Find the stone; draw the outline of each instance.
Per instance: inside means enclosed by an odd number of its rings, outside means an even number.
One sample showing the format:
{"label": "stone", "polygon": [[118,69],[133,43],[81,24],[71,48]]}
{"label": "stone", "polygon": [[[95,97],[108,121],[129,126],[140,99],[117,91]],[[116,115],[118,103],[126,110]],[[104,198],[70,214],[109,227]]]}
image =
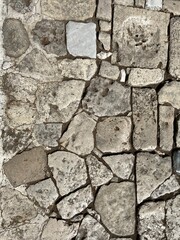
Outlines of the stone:
{"label": "stone", "polygon": [[48,164],[52,172],[53,176],[56,181],[56,184],[58,188],[60,193],[62,196],[67,194],[86,184],[87,178],[87,174],[86,167],[84,159],[83,159],[72,153],[63,151],[58,151],[48,155]]}
{"label": "stone", "polygon": [[140,88],[133,88],[132,95],[133,120],[134,124],[133,139],[134,148],[137,150],[154,150],[157,146],[157,97],[156,92],[154,89],[144,88],[138,89]]}
{"label": "stone", "polygon": [[58,220],[50,218],[46,225],[45,226],[42,233],[41,240],[57,239],[60,240],[70,240],[74,238],[77,234],[78,229],[79,225],[78,223],[69,224],[65,221],[61,220]]}
{"label": "stone", "polygon": [[128,80],[128,84],[134,87],[141,87],[155,85],[159,84],[164,81],[164,76],[165,72],[163,70],[159,69],[148,69],[132,68],[130,72]]}
{"label": "stone", "polygon": [[160,140],[160,148],[164,151],[171,151],[173,147],[174,128],[174,108],[170,106],[166,106],[160,105],[159,108],[159,122]]}
{"label": "stone", "polygon": [[159,240],[166,239],[164,222],[165,220],[165,202],[163,201],[159,202],[150,202],[146,203],[140,207],[139,214],[139,222],[138,227],[139,239],[142,240]]}
{"label": "stone", "polygon": [[81,0],[61,0],[61,2],[60,2],[56,0],[43,0],[42,5],[42,14],[46,15],[46,16],[59,20],[79,20],[83,21],[87,19],[92,18],[94,14],[96,6],[96,1],[94,0],[85,0],[87,1]]}
{"label": "stone", "polygon": [[136,170],[137,190],[137,202],[140,203],[146,199],[149,198],[153,191],[159,187],[164,181],[170,177],[172,172],[171,165],[171,158],[169,157],[161,157],[158,155],[150,153],[138,153],[137,155]]}
{"label": "stone", "polygon": [[9,18],[10,19],[6,19],[3,24],[3,45],[7,56],[12,57],[18,58],[19,57],[26,52],[26,51],[29,47],[30,43],[26,29],[25,30],[24,26],[21,21],[17,19]]}
{"label": "stone", "polygon": [[101,51],[101,52],[97,54],[97,57],[102,60],[109,58],[112,54],[111,52],[105,52]]}
{"label": "stone", "polygon": [[60,140],[60,145],[67,149],[67,150],[83,156],[89,154],[90,154],[94,147],[94,138],[93,133],[96,125],[96,121],[91,118],[87,113],[83,112],[77,114],[71,122],[67,130],[64,134]]}
{"label": "stone", "polygon": [[130,178],[133,173],[134,166],[135,160],[135,156],[131,154],[121,154],[123,155],[118,154],[118,155],[109,156],[105,157],[103,157],[103,159],[109,166],[114,174],[116,174],[116,176],[124,180],[126,180],[130,179]]}
{"label": "stone", "polygon": [[126,81],[126,70],[125,69],[121,69],[121,75],[120,82],[125,83]]}
{"label": "stone", "polygon": [[100,76],[106,78],[114,80],[118,80],[120,73],[120,71],[118,67],[114,65],[112,65],[108,62],[106,61],[102,61],[99,73]]}
{"label": "stone", "polygon": [[99,19],[102,19],[107,21],[111,21],[112,16],[111,1],[112,0],[99,0],[98,4],[96,17]]}
{"label": "stone", "polygon": [[178,0],[164,0],[163,6],[163,10],[166,11],[167,11],[174,14],[175,15],[180,15],[180,1]]}
{"label": "stone", "polygon": [[103,185],[107,183],[112,179],[113,175],[111,171],[101,162],[95,157],[93,155],[89,155],[86,159],[87,167],[88,165],[88,170],[91,181],[92,186],[96,186],[95,187]]}
{"label": "stone", "polygon": [[145,6],[145,0],[135,0],[135,6],[138,7],[144,8]]}
{"label": "stone", "polygon": [[59,197],[57,190],[51,178],[44,180],[37,183],[28,187],[26,191],[27,191],[29,198],[38,202],[38,203],[41,207],[46,209],[53,205],[58,197]]}
{"label": "stone", "polygon": [[67,196],[60,201],[57,205],[57,206],[59,213],[63,219],[70,219],[75,216],[75,215],[80,213],[84,210],[89,206],[89,204],[93,202],[93,197],[91,187],[89,184],[88,186],[77,191]]}
{"label": "stone", "polygon": [[64,23],[60,21],[56,21],[43,19],[39,22],[36,23],[35,27],[32,32],[33,36],[33,40],[39,44],[43,50],[44,50],[49,54],[54,54],[58,56],[65,56],[67,53],[65,41],[65,25]]}
{"label": "stone", "polygon": [[40,147],[38,148],[34,148],[28,151],[25,151],[15,156],[10,160],[3,165],[4,172],[10,182],[13,186],[14,187],[16,187],[23,184],[27,184],[45,179],[47,175],[47,157],[45,151]]}
{"label": "stone", "polygon": [[94,240],[98,240],[102,239],[105,240],[109,240],[109,236],[110,236],[106,231],[102,225],[92,217],[90,215],[86,215],[84,219],[83,219],[78,231],[78,233],[76,237],[76,240],[82,240],[82,239],[86,240],[90,240],[90,239]]}
{"label": "stone", "polygon": [[91,80],[91,79],[95,74],[97,70],[97,67],[96,60],[92,59],[77,59],[73,60],[69,59],[63,59],[59,64],[59,69],[62,71],[61,74],[64,78],[68,78],[71,79],[71,78],[75,79],[79,79],[87,81]]}
{"label": "stone", "polygon": [[131,142],[130,144],[131,136],[131,130],[132,126],[131,119],[128,117],[109,117],[97,123],[96,134],[96,147],[101,151],[104,153],[116,153],[125,151],[129,151],[131,148]]}
{"label": "stone", "polygon": [[168,40],[167,35],[168,31],[169,19],[170,15],[167,13],[152,11],[141,9],[129,7],[119,6],[121,5],[115,5],[114,14],[113,42],[117,47],[118,52],[118,56],[117,60],[120,65],[128,67],[153,68],[157,68],[159,67],[163,69],[167,66]]}
{"label": "stone", "polygon": [[133,183],[131,182],[122,182],[120,183],[112,183],[107,186],[102,186],[99,191],[95,200],[95,207],[96,211],[100,214],[102,222],[112,234],[114,234],[118,236],[124,236],[133,235],[135,230],[135,188]]}
{"label": "stone", "polygon": [[180,175],[180,150],[176,150],[175,152],[174,150],[173,157],[173,168],[174,172],[178,175]]}
{"label": "stone", "polygon": [[66,26],[66,32],[67,46],[68,52],[72,55],[76,57],[77,56],[85,57],[96,58],[96,24],[92,22],[88,23],[84,23],[78,22],[69,21]]}
{"label": "stone", "polygon": [[163,6],[162,0],[147,0],[146,3],[146,7],[147,9],[156,10],[161,10],[162,8],[162,4]]}
{"label": "stone", "polygon": [[100,28],[101,32],[107,32],[111,31],[111,22],[106,21],[102,20],[100,20],[99,23]]}
{"label": "stone", "polygon": [[134,6],[134,0],[115,0],[114,3],[117,4],[127,6]]}
{"label": "stone", "polygon": [[175,136],[176,142],[176,146],[179,147],[180,147],[180,118],[178,118],[175,123],[176,123],[177,128],[176,137]]}
{"label": "stone", "polygon": [[38,118],[37,123],[57,123],[59,122],[63,123],[67,122],[72,118],[78,107],[84,90],[85,84],[85,83],[81,81],[72,80],[70,81],[45,83],[40,85],[36,94],[36,106],[38,114]]}
{"label": "stone", "polygon": [[99,40],[102,44],[103,45],[103,49],[107,51],[110,51],[111,47],[111,35],[109,33],[101,32],[99,34]]}
{"label": "stone", "polygon": [[88,88],[87,87],[87,92],[82,102],[83,108],[87,111],[99,117],[106,116],[113,116],[121,114],[124,114],[131,110],[130,100],[131,90],[130,88],[123,86],[117,82],[107,79],[99,77],[97,77],[92,79],[90,84]]}
{"label": "stone", "polygon": [[158,94],[159,97],[158,98],[159,104],[167,104],[172,106],[177,109],[180,109],[180,82],[175,81],[171,81],[171,82],[165,84],[160,90]]}
{"label": "stone", "polygon": [[10,6],[16,11],[20,13],[24,13],[23,14],[28,12],[31,11],[33,0],[7,0],[7,1],[9,5]]}

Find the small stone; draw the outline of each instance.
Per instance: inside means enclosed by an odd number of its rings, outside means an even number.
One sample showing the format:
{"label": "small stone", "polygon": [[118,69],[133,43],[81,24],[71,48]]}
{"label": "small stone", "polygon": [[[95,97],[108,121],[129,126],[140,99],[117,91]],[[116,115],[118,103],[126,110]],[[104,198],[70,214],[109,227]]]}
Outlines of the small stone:
{"label": "small stone", "polygon": [[145,0],[135,0],[135,6],[138,7],[144,8],[145,6]]}
{"label": "small stone", "polygon": [[140,203],[144,200],[148,198],[149,198],[153,191],[159,187],[164,181],[170,177],[172,172],[171,165],[171,158],[169,157],[160,157],[159,155],[148,153],[138,153],[137,156],[136,169],[137,189],[137,199],[138,203]]}
{"label": "small stone", "polygon": [[104,153],[116,153],[124,151],[129,151],[131,147],[130,141],[131,137],[131,129],[132,125],[131,120],[129,117],[110,117],[98,122],[96,132],[96,145],[98,149]]}
{"label": "small stone", "polygon": [[115,0],[115,2],[113,3],[126,6],[134,6],[134,0]]}
{"label": "small stone", "polygon": [[125,83],[126,81],[126,70],[125,69],[121,69],[121,77],[120,82]]}
{"label": "small stone", "polygon": [[146,3],[146,7],[147,9],[156,10],[161,10],[162,8],[162,4],[163,6],[162,1],[163,0],[147,0]]}
{"label": "small stone", "polygon": [[99,34],[99,40],[102,44],[103,45],[103,49],[107,51],[110,51],[111,47],[111,35],[109,33],[101,32]]}
{"label": "small stone", "polygon": [[93,134],[96,124],[96,123],[89,115],[84,112],[77,114],[71,122],[69,126],[67,131],[64,134],[60,140],[60,145],[67,149],[69,151],[71,151],[79,155],[85,155],[90,154],[94,147],[94,139]]}
{"label": "small stone", "polygon": [[97,57],[102,60],[109,58],[112,54],[111,52],[105,52],[101,51],[101,52],[97,54]]}
{"label": "small stone", "polygon": [[176,147],[178,147],[179,149],[180,145],[180,119],[179,117],[176,121],[177,126],[178,130],[177,128],[176,139]]}
{"label": "small stone", "polygon": [[60,214],[63,219],[69,219],[80,213],[89,206],[89,204],[93,202],[93,197],[91,188],[88,184],[88,186],[77,191],[67,196],[60,201],[57,205],[58,210]]}
{"label": "small stone", "polygon": [[24,52],[25,53],[28,48],[30,44],[27,32],[23,25],[21,21],[17,19],[9,18],[10,19],[6,19],[3,24],[3,45],[5,49],[6,53],[7,56],[14,57],[16,58],[21,56]]}
{"label": "small stone", "polygon": [[88,165],[89,174],[91,181],[92,186],[99,186],[103,185],[107,183],[112,179],[113,175],[111,171],[101,162],[95,157],[93,155],[89,155],[86,159],[87,167]]}
{"label": "small stone", "polygon": [[23,14],[30,11],[32,7],[32,4],[33,0],[8,0],[8,2],[9,6],[10,6],[16,11],[20,13],[24,13]]}
{"label": "small stone", "polygon": [[77,59],[73,60],[69,59],[63,59],[59,64],[59,68],[62,72],[61,73],[62,76],[66,78],[81,79],[87,81],[91,80],[91,79],[95,74],[97,70],[97,67],[96,60],[90,59]]}
{"label": "small stone", "polygon": [[144,88],[133,88],[132,97],[133,118],[134,124],[133,139],[133,143],[136,150],[154,150],[157,146],[157,97],[156,92],[154,89]]}
{"label": "small stone", "polygon": [[101,217],[102,222],[108,229],[111,233],[116,235],[119,236],[124,236],[133,235],[135,230],[135,188],[133,183],[129,182],[123,182],[119,183],[112,183],[107,186],[102,186],[99,191],[95,200],[95,208],[100,215]]}
{"label": "small stone", "polygon": [[66,26],[66,32],[67,44],[67,48],[70,54],[76,57],[77,56],[81,56],[93,58],[96,58],[96,24],[91,22],[90,23],[86,23],[76,22],[70,21]]}
{"label": "small stone", "polygon": [[173,168],[176,174],[180,175],[180,150],[176,150],[175,152],[174,150],[173,157]]}
{"label": "small stone", "polygon": [[111,31],[111,22],[107,22],[107,21],[100,20],[99,23],[101,32],[107,32]]}
{"label": "small stone", "polygon": [[10,160],[8,162],[4,163],[3,167],[5,174],[10,182],[14,187],[16,187],[23,184],[31,183],[37,181],[39,181],[46,178],[47,172],[47,157],[45,152],[40,146],[39,148],[35,148],[28,151],[25,151],[15,156]]}
{"label": "small stone", "polygon": [[98,4],[97,13],[96,17],[99,19],[108,20],[106,21],[111,21],[112,16],[111,1],[112,0],[99,0]]}
{"label": "small stone", "polygon": [[105,78],[108,78],[113,80],[117,80],[119,78],[120,72],[119,68],[117,66],[113,65],[112,66],[109,62],[105,61],[102,61],[99,73],[99,75]]}
{"label": "small stone", "polygon": [[119,83],[118,82],[103,78],[99,77],[97,77],[92,79],[90,84],[88,88],[87,87],[87,92],[82,102],[83,108],[87,111],[94,114],[99,117],[106,116],[113,116],[127,113],[131,108],[130,101],[131,89],[127,87],[123,86]]}
{"label": "small stone", "polygon": [[103,159],[109,166],[114,174],[115,174],[120,178],[124,180],[126,180],[130,179],[131,175],[133,172],[134,165],[135,161],[135,156],[131,154],[121,154],[123,155],[118,154],[120,155],[115,155],[111,156],[103,157]]}
{"label": "small stone", "polygon": [[139,218],[138,231],[140,238],[138,239],[143,240],[159,240],[166,239],[164,222],[165,220],[165,202],[163,201],[159,202],[150,202],[143,205],[141,207],[139,211]]}
{"label": "small stone", "polygon": [[63,151],[58,151],[48,155],[48,164],[52,171],[54,179],[56,179],[56,183],[61,195],[65,195],[69,193],[86,184],[87,178],[87,174],[86,167],[84,159],[83,159],[72,153]]}
{"label": "small stone", "polygon": [[180,15],[180,1],[176,0],[164,0],[163,3],[163,10],[166,11],[167,11],[174,14],[175,15]]}

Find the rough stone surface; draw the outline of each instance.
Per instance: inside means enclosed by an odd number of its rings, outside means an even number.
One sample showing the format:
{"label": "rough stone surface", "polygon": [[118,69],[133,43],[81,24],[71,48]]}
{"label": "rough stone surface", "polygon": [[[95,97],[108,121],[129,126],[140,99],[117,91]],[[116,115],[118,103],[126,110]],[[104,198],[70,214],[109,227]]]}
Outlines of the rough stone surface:
{"label": "rough stone surface", "polygon": [[111,30],[111,22],[100,20],[99,23],[101,32],[107,32]]}
{"label": "rough stone surface", "polygon": [[7,0],[7,2],[9,5],[10,6],[16,11],[20,13],[25,13],[30,11],[32,7],[33,0]]}
{"label": "rough stone surface", "polygon": [[110,63],[106,61],[102,61],[99,73],[100,76],[106,78],[114,80],[118,80],[120,73],[120,71],[118,67],[110,64]]}
{"label": "rough stone surface", "polygon": [[114,0],[114,3],[117,4],[127,6],[134,6],[134,0]]}
{"label": "rough stone surface", "polygon": [[176,135],[176,146],[179,147],[180,147],[180,117],[177,121],[177,127],[178,129]]}
{"label": "rough stone surface", "polygon": [[130,182],[122,182],[120,183],[111,183],[110,185],[106,186],[102,186],[99,191],[95,201],[95,208],[100,215],[103,223],[108,229],[110,232],[116,235],[120,236],[133,235],[135,230],[135,191],[134,184]]}
{"label": "rough stone surface", "polygon": [[97,13],[96,17],[100,19],[107,20],[107,21],[111,21],[112,14],[111,5],[111,1],[109,0],[99,0],[98,4]]}
{"label": "rough stone surface", "polygon": [[109,33],[101,32],[99,34],[99,40],[102,44],[103,45],[103,49],[107,51],[110,51],[111,47],[111,35]]}
{"label": "rough stone surface", "polygon": [[135,5],[136,7],[140,7],[144,8],[145,4],[145,0],[135,0]]}
{"label": "rough stone surface", "polygon": [[178,0],[164,0],[163,6],[163,10],[166,11],[167,11],[174,14],[175,15],[180,15],[180,1]]}

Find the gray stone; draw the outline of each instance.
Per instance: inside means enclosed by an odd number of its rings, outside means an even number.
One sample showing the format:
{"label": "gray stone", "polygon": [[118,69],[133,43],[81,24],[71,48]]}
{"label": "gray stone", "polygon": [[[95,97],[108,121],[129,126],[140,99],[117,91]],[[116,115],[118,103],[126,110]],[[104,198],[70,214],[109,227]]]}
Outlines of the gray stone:
{"label": "gray stone", "polygon": [[136,170],[137,190],[137,202],[140,203],[144,200],[150,197],[150,196],[154,190],[158,188],[164,181],[170,177],[172,172],[171,165],[171,158],[169,157],[160,157],[159,155],[148,153],[138,153],[137,155]]}
{"label": "gray stone", "polygon": [[177,128],[176,139],[176,146],[179,147],[180,147],[180,119],[179,117],[176,121],[177,126],[178,130]]}
{"label": "gray stone", "polygon": [[67,48],[69,53],[74,56],[81,56],[93,58],[96,58],[96,24],[92,22],[88,23],[75,22],[71,21],[66,25],[66,30]]}
{"label": "gray stone", "polygon": [[99,23],[100,28],[101,32],[106,32],[111,31],[111,22],[100,20]]}
{"label": "gray stone", "polygon": [[7,2],[9,5],[10,6],[16,11],[20,13],[24,13],[23,14],[27,12],[31,11],[33,0],[7,0]]}
{"label": "gray stone", "polygon": [[114,0],[114,3],[117,4],[127,6],[134,6],[134,0]]}
{"label": "gray stone", "polygon": [[147,0],[146,3],[146,7],[147,9],[156,10],[161,10],[162,8],[163,3],[162,0]]}
{"label": "gray stone", "polygon": [[176,150],[175,152],[174,150],[173,157],[173,169],[176,174],[180,175],[180,150]]}
{"label": "gray stone", "polygon": [[11,57],[15,57],[15,58],[19,57],[24,53],[25,53],[28,48],[30,44],[27,32],[23,25],[21,21],[17,19],[9,18],[10,19],[6,19],[3,24],[3,45],[5,49],[6,55]]}
{"label": "gray stone", "polygon": [[119,183],[111,183],[110,185],[101,187],[99,191],[95,200],[95,208],[100,215],[103,223],[108,229],[110,232],[118,236],[124,236],[133,235],[135,230],[135,188],[133,183],[129,182],[123,182]]}
{"label": "gray stone", "polygon": [[87,175],[85,162],[84,159],[83,159],[72,153],[63,151],[58,151],[48,155],[48,164],[53,174],[53,176],[56,181],[57,186],[61,195],[65,195],[69,193],[86,184],[87,179]]}
{"label": "gray stone", "polygon": [[145,0],[135,0],[135,6],[138,7],[144,8],[145,6]]}
{"label": "gray stone", "polygon": [[135,149],[148,150],[153,150],[156,148],[157,144],[157,100],[156,91],[153,89],[144,88],[142,89],[134,88],[132,93],[132,97],[133,119],[134,125],[133,138],[133,142]]}
{"label": "gray stone", "polygon": [[168,11],[169,12],[174,14],[172,15],[180,15],[180,1],[178,0],[164,0],[163,3],[163,9],[164,11]]}
{"label": "gray stone", "polygon": [[99,40],[102,44],[104,50],[109,51],[110,51],[111,47],[111,35],[108,33],[104,32],[100,32],[99,35]]}
{"label": "gray stone", "polygon": [[124,114],[131,110],[130,101],[131,89],[120,84],[118,82],[99,77],[92,79],[89,88],[88,86],[87,92],[84,98],[82,103],[85,110],[94,114],[99,117],[106,116],[113,116],[121,114]]}
{"label": "gray stone", "polygon": [[99,19],[108,20],[106,21],[111,21],[112,16],[111,1],[112,0],[99,0],[98,5],[96,17]]}
{"label": "gray stone", "polygon": [[108,78],[114,80],[118,80],[120,73],[120,71],[118,67],[114,65],[112,65],[108,62],[106,61],[102,61],[99,73],[99,75],[105,78]]}

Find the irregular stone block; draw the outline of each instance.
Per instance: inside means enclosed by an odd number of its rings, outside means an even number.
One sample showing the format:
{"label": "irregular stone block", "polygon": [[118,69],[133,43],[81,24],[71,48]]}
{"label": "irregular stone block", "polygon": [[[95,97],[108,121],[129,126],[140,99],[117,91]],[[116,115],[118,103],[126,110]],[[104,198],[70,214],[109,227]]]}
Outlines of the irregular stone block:
{"label": "irregular stone block", "polygon": [[100,20],[99,23],[101,32],[107,32],[111,30],[111,22],[107,22],[107,21]]}
{"label": "irregular stone block", "polygon": [[154,10],[161,10],[162,8],[162,4],[163,6],[162,1],[163,0],[147,0],[146,3],[146,8]]}
{"label": "irregular stone block", "polygon": [[148,150],[153,150],[156,148],[157,144],[157,100],[156,91],[153,89],[144,88],[142,89],[134,88],[132,94],[132,101],[134,129],[133,134],[133,142],[135,149]]}
{"label": "irregular stone block", "polygon": [[127,6],[134,6],[134,0],[114,0],[114,3],[117,4]]}
{"label": "irregular stone block", "polygon": [[120,72],[119,68],[117,66],[113,65],[112,66],[109,62],[105,61],[102,61],[99,73],[99,75],[105,78],[108,78],[113,80],[117,80],[119,78]]}
{"label": "irregular stone block", "polygon": [[176,134],[176,145],[179,149],[180,145],[180,118],[176,120],[177,128],[178,128]]}
{"label": "irregular stone block", "polygon": [[180,15],[180,1],[178,0],[164,0],[163,5],[163,10],[166,11],[173,13],[175,15]]}
{"label": "irregular stone block", "polygon": [[110,51],[111,47],[111,35],[109,33],[101,32],[99,34],[99,40],[102,44],[103,45],[103,49],[107,51]]}
{"label": "irregular stone block", "polygon": [[106,21],[111,21],[112,16],[111,1],[112,0],[99,0],[98,5],[96,17],[99,19],[108,20]]}
{"label": "irregular stone block", "polygon": [[27,12],[31,11],[33,0],[7,0],[7,2],[9,5],[10,6],[16,11],[20,13],[24,13],[23,14]]}
{"label": "irregular stone block", "polygon": [[175,152],[174,150],[173,157],[173,168],[176,174],[180,175],[180,150],[176,150]]}

